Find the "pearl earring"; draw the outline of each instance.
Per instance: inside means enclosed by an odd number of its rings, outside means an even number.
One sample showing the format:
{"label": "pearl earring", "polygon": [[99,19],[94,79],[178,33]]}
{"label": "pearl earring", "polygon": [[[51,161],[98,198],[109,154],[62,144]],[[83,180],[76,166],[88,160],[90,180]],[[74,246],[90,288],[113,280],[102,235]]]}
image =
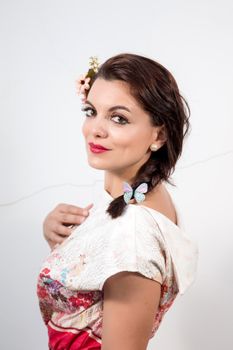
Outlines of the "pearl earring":
{"label": "pearl earring", "polygon": [[158,147],[156,144],[152,144],[150,147],[151,151],[156,151]]}

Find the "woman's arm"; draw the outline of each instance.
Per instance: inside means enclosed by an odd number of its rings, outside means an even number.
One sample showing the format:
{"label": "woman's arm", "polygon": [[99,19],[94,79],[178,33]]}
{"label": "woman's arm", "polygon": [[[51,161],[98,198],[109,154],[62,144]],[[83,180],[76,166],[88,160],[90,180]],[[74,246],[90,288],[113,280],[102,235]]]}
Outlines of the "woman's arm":
{"label": "woman's arm", "polygon": [[137,272],[120,272],[108,278],[103,287],[104,293],[103,319],[102,350],[146,350],[152,330],[154,318],[158,308],[160,297],[161,287],[160,283],[145,277]]}
{"label": "woman's arm", "polygon": [[55,245],[61,243],[69,236],[72,231],[72,225],[80,225],[86,218],[89,214],[89,210],[93,206],[93,202],[86,207],[82,208],[72,205],[62,203],[56,206],[46,217],[43,223],[43,234],[51,249],[53,249]]}

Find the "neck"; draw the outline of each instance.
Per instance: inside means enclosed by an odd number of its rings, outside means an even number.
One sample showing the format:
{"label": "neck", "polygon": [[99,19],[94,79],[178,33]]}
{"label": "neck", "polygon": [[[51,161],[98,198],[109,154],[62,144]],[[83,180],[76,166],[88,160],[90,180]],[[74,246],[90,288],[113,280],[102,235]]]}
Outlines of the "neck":
{"label": "neck", "polygon": [[107,192],[114,198],[116,198],[123,194],[123,182],[126,182],[130,184],[131,185],[133,181],[133,177],[132,177],[128,175],[127,177],[127,174],[120,176],[106,171],[105,173],[104,182],[104,187]]}
{"label": "neck", "polygon": [[149,156],[147,154],[147,158],[143,158],[138,162],[130,166],[126,167],[116,170],[112,171],[108,170],[105,170],[104,183],[104,187],[107,192],[114,198],[116,198],[123,194],[123,182],[127,182],[130,186],[135,181],[135,177],[142,165],[147,161]]}

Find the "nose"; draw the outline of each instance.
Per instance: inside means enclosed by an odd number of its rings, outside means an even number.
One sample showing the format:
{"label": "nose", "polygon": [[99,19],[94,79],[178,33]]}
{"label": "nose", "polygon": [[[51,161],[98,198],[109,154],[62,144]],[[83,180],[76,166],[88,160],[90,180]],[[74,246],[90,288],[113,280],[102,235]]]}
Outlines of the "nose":
{"label": "nose", "polygon": [[92,124],[91,129],[92,133],[94,137],[106,137],[107,135],[106,121],[104,118],[99,117],[95,117]]}

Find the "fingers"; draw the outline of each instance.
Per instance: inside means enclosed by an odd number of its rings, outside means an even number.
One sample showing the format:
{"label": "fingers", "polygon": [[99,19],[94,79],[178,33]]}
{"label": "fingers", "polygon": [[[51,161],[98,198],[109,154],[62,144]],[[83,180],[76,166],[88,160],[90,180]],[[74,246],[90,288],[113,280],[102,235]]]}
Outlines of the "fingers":
{"label": "fingers", "polygon": [[90,204],[84,208],[77,207],[72,205],[60,204],[58,205],[54,211],[54,213],[57,212],[55,215],[56,215],[57,222],[58,221],[66,226],[73,225],[80,225],[85,219],[89,214],[89,211],[93,205],[93,203]]}
{"label": "fingers", "polygon": [[69,214],[64,213],[59,216],[59,221],[63,224],[69,224],[65,226],[68,226],[72,224],[74,225],[77,224],[81,224],[87,216],[87,214],[85,215],[86,214],[77,215]]}
{"label": "fingers", "polygon": [[60,244],[71,234],[72,230],[73,229],[67,229],[67,231],[64,231],[64,230],[61,226],[60,229],[57,230],[63,234],[61,236],[59,233],[51,231],[52,230],[46,231],[44,231],[44,236],[48,243],[51,249],[54,249],[55,247],[55,245],[59,245]]}
{"label": "fingers", "polygon": [[91,209],[92,208],[94,204],[92,203],[88,204],[85,208],[87,210]]}
{"label": "fingers", "polygon": [[92,203],[87,206],[87,207],[83,209],[83,208],[72,205],[67,204],[63,203],[60,204],[53,210],[62,213],[66,213],[74,215],[83,215],[87,209],[90,209],[89,206],[93,206],[93,204]]}
{"label": "fingers", "polygon": [[72,231],[72,227],[68,227],[63,225],[63,224],[56,221],[52,222],[49,228],[47,226],[47,231],[62,236],[66,237],[70,235]]}
{"label": "fingers", "polygon": [[75,226],[80,225],[87,218],[89,214],[89,210],[93,207],[93,203],[88,204],[85,208],[81,208],[70,204],[60,203],[49,213],[45,219],[43,224],[43,228],[44,236],[51,248],[55,246],[55,244],[59,244],[63,242],[65,238],[69,236],[73,230]]}
{"label": "fingers", "polygon": [[67,237],[63,237],[57,234],[58,233],[50,232],[50,236],[48,241],[52,242],[54,245],[54,243],[57,244],[61,244],[66,238]]}

